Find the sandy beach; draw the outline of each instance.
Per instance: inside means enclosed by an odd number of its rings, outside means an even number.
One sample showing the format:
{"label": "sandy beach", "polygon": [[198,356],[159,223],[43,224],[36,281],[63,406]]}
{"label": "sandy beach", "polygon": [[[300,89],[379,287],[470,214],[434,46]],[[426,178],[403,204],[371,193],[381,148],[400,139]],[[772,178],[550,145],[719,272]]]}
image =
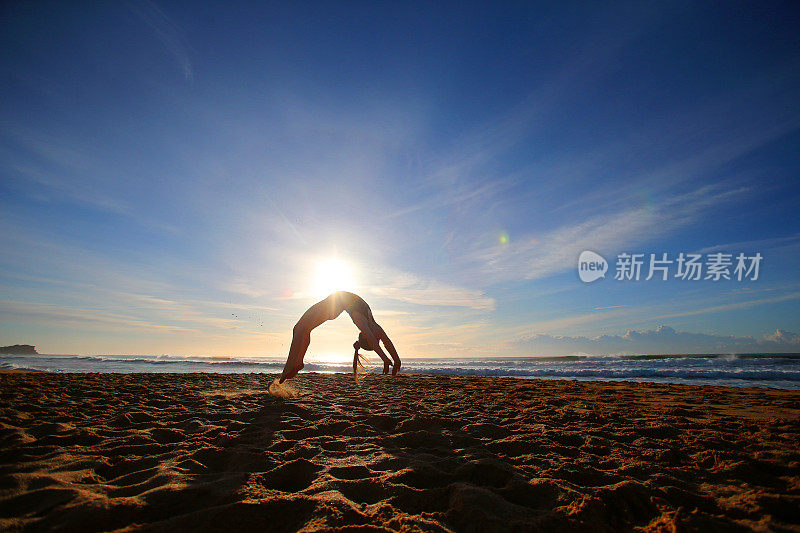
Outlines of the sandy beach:
{"label": "sandy beach", "polygon": [[3,373],[0,378],[0,531],[266,530],[270,531],[377,530],[431,531],[586,530],[800,530],[800,392],[773,390],[602,382],[551,381],[437,376],[366,376],[357,384],[351,376],[303,374],[291,382],[299,397],[278,398],[268,393],[273,374],[71,374]]}

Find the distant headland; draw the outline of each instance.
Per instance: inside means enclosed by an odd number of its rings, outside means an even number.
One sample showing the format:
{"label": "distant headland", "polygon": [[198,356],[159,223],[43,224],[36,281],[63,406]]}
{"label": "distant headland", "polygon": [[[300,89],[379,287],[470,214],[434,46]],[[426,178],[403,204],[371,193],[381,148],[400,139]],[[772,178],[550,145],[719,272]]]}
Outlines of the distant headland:
{"label": "distant headland", "polygon": [[38,355],[38,353],[33,345],[22,345],[18,344],[16,345],[6,346],[0,347],[0,354],[7,354],[30,355]]}

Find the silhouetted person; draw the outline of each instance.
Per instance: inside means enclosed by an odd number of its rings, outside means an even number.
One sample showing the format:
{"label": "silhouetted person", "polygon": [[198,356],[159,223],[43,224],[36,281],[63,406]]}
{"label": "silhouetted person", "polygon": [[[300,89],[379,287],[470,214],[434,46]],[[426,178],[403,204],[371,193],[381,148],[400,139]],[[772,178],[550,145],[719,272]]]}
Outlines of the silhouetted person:
{"label": "silhouetted person", "polygon": [[[383,373],[388,374],[389,367],[393,366],[393,376],[397,373],[402,363],[393,344],[382,328],[375,320],[369,306],[361,297],[349,292],[341,291],[332,294],[323,300],[310,307],[302,316],[294,327],[292,341],[287,360],[280,379],[280,383],[296,375],[304,366],[303,359],[310,343],[310,332],[315,328],[326,321],[335,319],[344,311],[346,311],[360,331],[359,338],[354,345],[356,352],[354,363],[354,373],[356,372],[359,347],[376,352],[383,361],[384,365]],[[391,362],[379,344],[381,340],[391,356]]]}

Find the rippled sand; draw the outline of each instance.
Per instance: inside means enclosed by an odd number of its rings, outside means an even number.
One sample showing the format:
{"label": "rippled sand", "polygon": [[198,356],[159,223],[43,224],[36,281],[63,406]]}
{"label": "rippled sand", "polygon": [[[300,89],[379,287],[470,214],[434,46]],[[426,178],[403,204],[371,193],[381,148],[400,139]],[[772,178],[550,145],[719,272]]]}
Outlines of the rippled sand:
{"label": "rippled sand", "polygon": [[490,378],[368,375],[358,384],[350,376],[302,374],[291,382],[297,396],[268,394],[275,376],[263,374],[72,374],[0,374],[0,530],[226,530],[311,531],[353,526],[414,531],[586,530],[761,529],[800,527],[800,392],[670,385],[522,380]]}

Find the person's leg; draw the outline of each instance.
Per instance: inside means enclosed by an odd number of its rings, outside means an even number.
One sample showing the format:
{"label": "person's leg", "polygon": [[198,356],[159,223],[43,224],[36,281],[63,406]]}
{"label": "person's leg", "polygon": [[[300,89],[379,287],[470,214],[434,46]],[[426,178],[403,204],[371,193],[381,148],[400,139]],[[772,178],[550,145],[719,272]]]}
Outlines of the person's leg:
{"label": "person's leg", "polygon": [[336,298],[332,295],[311,306],[303,315],[294,327],[292,341],[287,361],[281,376],[280,383],[294,376],[304,367],[303,359],[310,343],[310,334],[312,330],[324,322],[335,318],[342,312],[342,308],[337,303]]}
{"label": "person's leg", "polygon": [[294,327],[292,341],[286,363],[279,382],[282,383],[287,379],[293,377],[304,367],[303,358],[310,344],[310,332],[303,325],[299,324]]}

